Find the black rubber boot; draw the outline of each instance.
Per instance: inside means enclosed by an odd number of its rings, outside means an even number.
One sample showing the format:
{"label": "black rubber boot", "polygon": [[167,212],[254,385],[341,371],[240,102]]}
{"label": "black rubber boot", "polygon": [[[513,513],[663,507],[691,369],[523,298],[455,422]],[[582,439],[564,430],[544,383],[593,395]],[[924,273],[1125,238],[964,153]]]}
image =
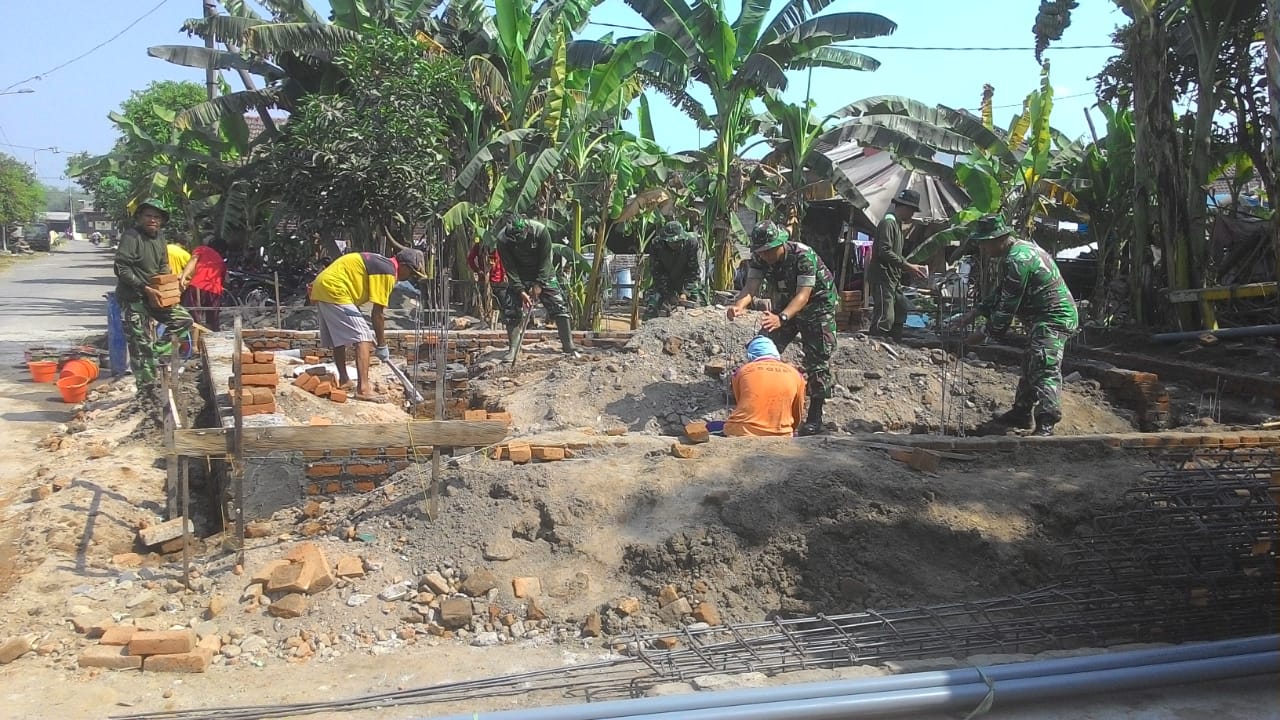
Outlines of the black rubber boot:
{"label": "black rubber boot", "polygon": [[1031,425],[1032,421],[1031,410],[1015,407],[1010,410],[996,417],[991,420],[995,423],[1013,428],[1024,429]]}
{"label": "black rubber boot", "polygon": [[819,397],[811,398],[805,421],[799,429],[798,434],[801,436],[810,436],[822,433],[823,429],[823,407],[825,403],[825,398]]}
{"label": "black rubber boot", "polygon": [[1054,430],[1057,420],[1046,417],[1041,417],[1036,419],[1036,427],[1030,435],[1046,437],[1054,435]]}
{"label": "black rubber boot", "polygon": [[516,324],[508,324],[506,327],[509,344],[509,348],[504,358],[504,362],[511,363],[515,362],[516,357],[521,340],[520,333],[520,326]]}
{"label": "black rubber boot", "polygon": [[566,355],[577,356],[577,351],[573,344],[570,325],[570,318],[566,317],[556,317],[555,322],[559,338],[562,346],[562,350]]}

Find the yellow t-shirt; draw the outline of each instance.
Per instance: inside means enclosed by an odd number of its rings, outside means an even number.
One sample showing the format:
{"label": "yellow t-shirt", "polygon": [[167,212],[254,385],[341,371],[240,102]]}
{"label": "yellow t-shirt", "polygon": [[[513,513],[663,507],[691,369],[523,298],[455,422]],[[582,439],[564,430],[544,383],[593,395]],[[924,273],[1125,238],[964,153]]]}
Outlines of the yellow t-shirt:
{"label": "yellow t-shirt", "polygon": [[800,422],[803,409],[806,381],[794,367],[780,360],[760,359],[746,364],[737,371],[731,382],[737,405],[723,427],[726,436],[791,436]]}
{"label": "yellow t-shirt", "polygon": [[181,275],[186,266],[190,261],[192,256],[187,250],[180,245],[170,242],[167,246],[167,254],[171,274]]}
{"label": "yellow t-shirt", "polygon": [[349,253],[340,257],[318,274],[311,290],[311,301],[343,305],[347,304],[359,306],[370,302],[384,307],[389,304],[391,292],[397,280],[397,267],[395,261],[375,253]]}

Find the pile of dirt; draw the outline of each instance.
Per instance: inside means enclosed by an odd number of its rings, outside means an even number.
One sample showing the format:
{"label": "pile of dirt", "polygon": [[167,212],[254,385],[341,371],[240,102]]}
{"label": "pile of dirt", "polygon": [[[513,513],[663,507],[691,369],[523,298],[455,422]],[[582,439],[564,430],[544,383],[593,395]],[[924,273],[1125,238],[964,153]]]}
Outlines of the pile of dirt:
{"label": "pile of dirt", "polygon": [[[648,321],[633,336],[623,352],[595,351],[577,363],[524,364],[516,377],[492,375],[508,368],[495,367],[487,380],[484,398],[511,411],[518,425],[531,431],[624,423],[630,430],[675,435],[689,420],[726,418],[732,407],[730,381],[735,364],[744,361],[744,347],[760,327],[758,312],[730,323],[718,307],[677,311],[672,317]],[[836,384],[833,398],[825,405],[828,427],[843,432],[937,432],[943,429],[973,432],[1011,405],[1017,382],[1017,373],[974,358],[959,359],[939,349],[930,350],[880,342],[863,334],[841,334],[831,364]],[[1059,435],[1133,431],[1132,414],[1112,407],[1094,383],[1070,383],[1063,391],[1064,420],[1057,428]],[[799,365],[801,356],[798,340],[784,354],[784,358]]]}

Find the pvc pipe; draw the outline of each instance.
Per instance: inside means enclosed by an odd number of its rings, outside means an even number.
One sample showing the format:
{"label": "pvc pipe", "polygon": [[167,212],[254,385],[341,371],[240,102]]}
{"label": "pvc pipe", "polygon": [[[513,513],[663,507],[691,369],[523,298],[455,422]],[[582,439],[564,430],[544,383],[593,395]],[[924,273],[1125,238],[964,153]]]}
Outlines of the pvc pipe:
{"label": "pvc pipe", "polygon": [[645,713],[683,712],[720,706],[890,692],[932,687],[958,686],[979,683],[985,688],[982,675],[994,681],[1106,670],[1137,665],[1152,665],[1280,650],[1280,634],[1241,639],[1191,644],[1143,650],[1105,653],[1069,658],[1031,661],[984,667],[981,675],[975,668],[926,672],[872,678],[710,692],[692,692],[682,695],[483,713],[468,713],[447,716],[439,720],[603,720],[628,717],[638,711],[636,703],[643,703]]}
{"label": "pvc pipe", "polygon": [[1203,330],[1154,334],[1151,338],[1153,342],[1163,343],[1197,339],[1207,334],[1224,339],[1271,336],[1280,335],[1280,324],[1228,328],[1213,330]]}
{"label": "pvc pipe", "polygon": [[982,704],[989,694],[993,694],[993,708],[1047,699],[1141,689],[1179,683],[1200,682],[1274,673],[1280,668],[1280,651],[1219,657],[1180,662],[1129,667],[1070,674],[1023,678],[996,683],[993,690],[984,683],[945,687],[916,688],[910,690],[710,708],[702,710],[625,716],[630,720],[839,720],[879,718],[919,714],[923,712],[970,711]]}

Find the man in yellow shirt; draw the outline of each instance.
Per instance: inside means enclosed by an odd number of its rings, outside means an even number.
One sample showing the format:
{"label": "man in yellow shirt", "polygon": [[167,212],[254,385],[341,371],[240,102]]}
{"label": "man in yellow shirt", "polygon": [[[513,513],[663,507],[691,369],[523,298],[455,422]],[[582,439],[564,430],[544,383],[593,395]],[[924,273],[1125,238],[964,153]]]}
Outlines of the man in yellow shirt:
{"label": "man in yellow shirt", "polygon": [[747,346],[747,363],[734,374],[732,384],[736,407],[724,425],[724,434],[728,436],[792,436],[799,425],[803,416],[806,381],[795,367],[781,360],[777,347],[769,337],[761,335],[754,338]]}
{"label": "man in yellow shirt", "polygon": [[185,291],[190,284],[190,280],[196,269],[197,263],[192,263],[192,255],[179,243],[170,242],[165,246],[171,273],[178,275],[181,290]]}
{"label": "man in yellow shirt", "polygon": [[[403,249],[391,259],[375,253],[349,253],[340,257],[319,273],[312,287],[310,298],[318,307],[320,344],[332,349],[340,384],[345,388],[350,386],[346,363],[346,345],[355,345],[357,374],[355,399],[381,403],[386,399],[374,394],[369,373],[371,350],[383,362],[390,362],[390,354],[385,342],[385,312],[394,285],[399,281],[425,277],[425,256],[420,250]],[[360,306],[372,302],[372,327],[362,314]]]}

